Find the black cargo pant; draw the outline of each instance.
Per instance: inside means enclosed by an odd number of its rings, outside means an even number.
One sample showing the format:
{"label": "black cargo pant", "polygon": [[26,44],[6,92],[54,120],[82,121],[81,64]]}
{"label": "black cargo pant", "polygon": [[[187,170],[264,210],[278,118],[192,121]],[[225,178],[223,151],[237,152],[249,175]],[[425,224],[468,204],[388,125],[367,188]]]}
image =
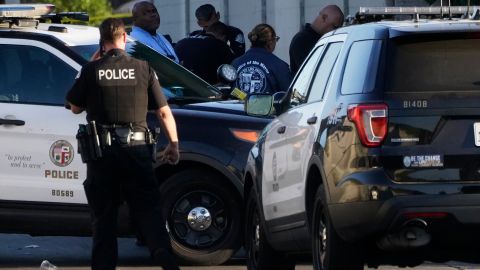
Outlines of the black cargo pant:
{"label": "black cargo pant", "polygon": [[135,145],[121,146],[113,142],[112,146],[108,146],[104,151],[102,159],[87,163],[87,180],[83,183],[92,215],[93,239],[92,262],[92,270],[115,270],[118,256],[117,243],[117,222],[118,208],[122,200],[126,201],[137,227],[145,237],[147,245],[155,262],[167,270],[179,269],[173,258],[168,234],[162,218],[160,199],[158,184],[155,178],[152,165],[150,148],[143,143]]}

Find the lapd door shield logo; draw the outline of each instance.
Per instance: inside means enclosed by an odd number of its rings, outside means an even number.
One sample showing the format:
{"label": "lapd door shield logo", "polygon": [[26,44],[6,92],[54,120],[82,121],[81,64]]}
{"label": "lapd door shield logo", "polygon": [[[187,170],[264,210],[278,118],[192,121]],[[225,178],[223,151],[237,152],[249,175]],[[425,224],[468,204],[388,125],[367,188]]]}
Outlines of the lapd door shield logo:
{"label": "lapd door shield logo", "polygon": [[65,167],[69,165],[72,161],[74,156],[74,152],[73,147],[68,141],[63,140],[59,140],[59,141],[54,142],[51,147],[49,153],[50,159],[54,165],[61,167]]}

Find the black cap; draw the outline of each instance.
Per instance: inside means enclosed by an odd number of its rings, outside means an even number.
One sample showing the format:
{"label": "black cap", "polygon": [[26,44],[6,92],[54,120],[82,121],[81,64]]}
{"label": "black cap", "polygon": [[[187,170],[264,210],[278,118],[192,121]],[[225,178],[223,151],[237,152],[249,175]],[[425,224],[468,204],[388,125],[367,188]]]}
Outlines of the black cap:
{"label": "black cap", "polygon": [[195,15],[197,19],[208,20],[210,20],[212,17],[216,12],[216,11],[214,6],[210,4],[206,4],[202,5],[196,9]]}

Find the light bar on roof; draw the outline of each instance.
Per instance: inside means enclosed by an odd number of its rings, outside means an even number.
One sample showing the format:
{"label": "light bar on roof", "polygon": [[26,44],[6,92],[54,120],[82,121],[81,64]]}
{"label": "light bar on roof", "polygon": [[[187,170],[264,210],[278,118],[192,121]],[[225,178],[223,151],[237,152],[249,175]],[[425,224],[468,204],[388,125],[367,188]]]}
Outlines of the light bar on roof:
{"label": "light bar on roof", "polygon": [[459,15],[466,14],[467,12],[471,13],[475,10],[479,8],[479,6],[469,6],[471,7],[463,6],[450,6],[452,7],[444,6],[443,7],[437,6],[432,7],[360,7],[358,15],[409,15],[417,14],[422,15],[433,15],[448,14],[451,12],[452,15]]}
{"label": "light bar on roof", "polygon": [[39,18],[44,15],[51,13],[56,7],[52,4],[8,4],[6,5],[0,5],[0,19],[17,18]]}

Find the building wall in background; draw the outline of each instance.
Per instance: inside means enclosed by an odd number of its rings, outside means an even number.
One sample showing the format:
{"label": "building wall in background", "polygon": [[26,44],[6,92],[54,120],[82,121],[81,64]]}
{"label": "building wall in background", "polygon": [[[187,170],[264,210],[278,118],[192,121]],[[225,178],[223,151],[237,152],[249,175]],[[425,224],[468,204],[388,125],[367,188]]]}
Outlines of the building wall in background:
{"label": "building wall in background", "polygon": [[360,6],[370,6],[403,5],[407,2],[412,5],[424,5],[427,3],[423,0],[364,0],[360,1],[356,0],[241,0],[154,0],[161,17],[161,25],[159,31],[163,34],[169,34],[175,42],[187,36],[191,31],[199,29],[194,15],[196,8],[203,4],[209,3],[215,6],[220,13],[221,21],[227,24],[240,28],[245,34],[247,49],[251,46],[248,40],[248,34],[254,26],[260,23],[267,23],[273,26],[277,33],[281,38],[274,53],[287,62],[289,62],[288,50],[291,39],[301,28],[304,24],[312,21],[318,14],[321,8],[329,4],[336,4],[343,10],[346,15],[354,15]]}

